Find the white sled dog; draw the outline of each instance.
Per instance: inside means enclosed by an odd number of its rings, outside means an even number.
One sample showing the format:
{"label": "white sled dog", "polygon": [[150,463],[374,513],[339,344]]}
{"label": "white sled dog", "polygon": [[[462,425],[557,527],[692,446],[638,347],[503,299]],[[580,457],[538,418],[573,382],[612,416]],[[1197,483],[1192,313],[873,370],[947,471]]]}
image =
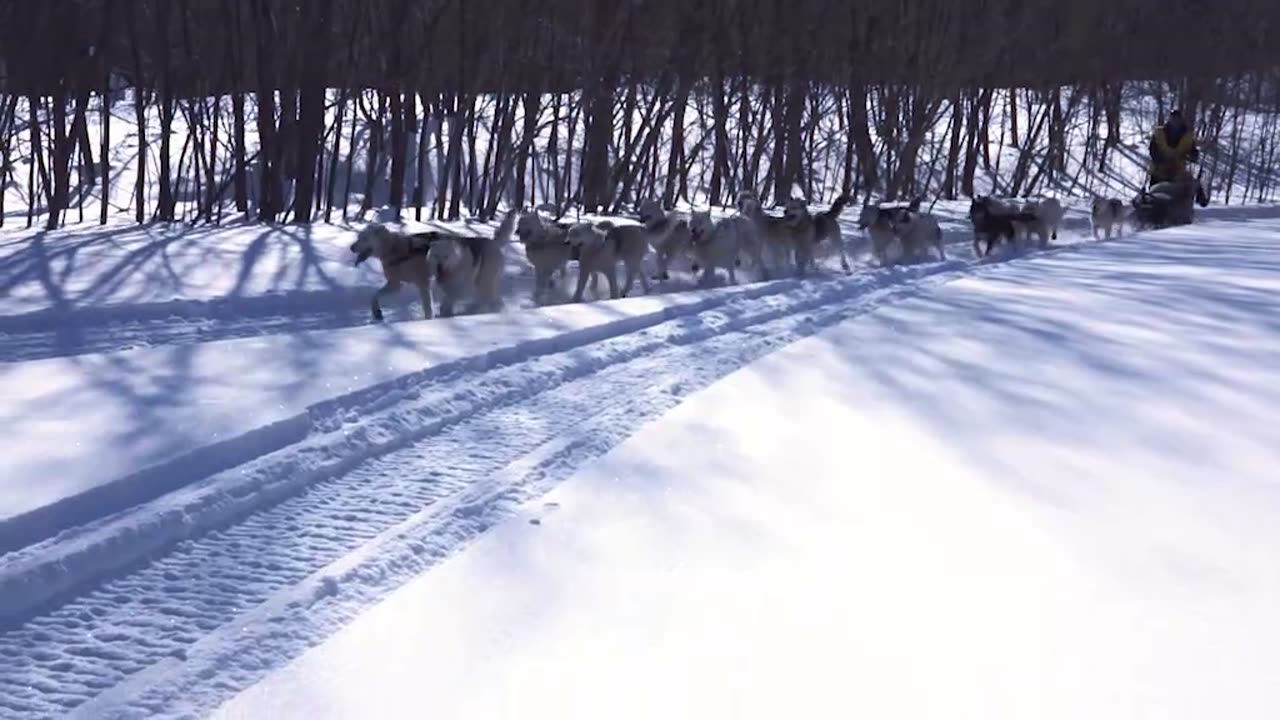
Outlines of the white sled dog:
{"label": "white sled dog", "polygon": [[429,272],[434,276],[443,295],[440,312],[443,317],[451,317],[458,302],[464,299],[471,299],[473,311],[496,311],[502,308],[503,247],[509,242],[519,211],[513,208],[506,215],[493,237],[469,237],[438,233],[430,241],[426,259]]}
{"label": "white sled dog", "polygon": [[[611,300],[627,296],[638,277],[645,293],[649,292],[648,281],[643,271],[643,261],[649,250],[645,229],[639,225],[616,226],[606,220],[593,225],[589,223],[579,223],[570,227],[567,233],[568,244],[579,253],[577,286],[573,298],[573,302],[581,302],[587,282],[597,274],[605,275]],[[626,284],[620,290],[617,275],[617,267],[621,261],[626,274]]]}
{"label": "white sled dog", "polygon": [[670,280],[669,272],[672,262],[689,252],[691,239],[689,222],[673,213],[667,212],[656,199],[647,199],[638,206],[637,215],[645,231],[648,244],[656,254],[657,262],[656,280]]}
{"label": "white sled dog", "polygon": [[908,207],[893,214],[891,221],[894,233],[902,244],[904,255],[913,259],[922,257],[927,249],[931,248],[935,250],[940,260],[945,261],[946,257],[942,232],[939,221],[932,213],[920,211],[921,199],[917,198],[910,203]]}
{"label": "white sled dog", "polygon": [[714,282],[717,268],[726,269],[730,284],[737,284],[736,269],[740,264],[740,251],[749,245],[751,239],[746,237],[752,230],[747,219],[739,217],[726,218],[717,222],[712,219],[710,211],[697,211],[691,214],[690,223],[692,252],[694,256],[692,270],[696,273],[702,268],[701,284],[708,285]]}
{"label": "white sled dog", "polygon": [[562,280],[567,276],[567,268],[573,251],[567,236],[568,227],[544,221],[536,212],[526,212],[521,215],[516,225],[515,233],[520,242],[524,245],[526,257],[534,269],[534,280],[533,299],[536,304],[554,287],[554,276],[558,271]]}
{"label": "white sled dog", "polygon": [[1126,221],[1127,223],[1131,207],[1118,198],[1095,198],[1092,203],[1091,212],[1091,219],[1093,238],[1099,239],[1099,231],[1103,233],[1103,239],[1111,239],[1113,232],[1122,237]]}
{"label": "white sled dog", "polygon": [[1066,210],[1058,199],[1050,197],[1025,202],[1021,208],[1022,212],[1031,213],[1036,216],[1036,221],[1028,225],[1023,233],[1029,238],[1029,234],[1033,232],[1038,236],[1040,249],[1047,247],[1050,239],[1057,240],[1058,231]]}
{"label": "white sled dog", "polygon": [[782,271],[791,261],[794,255],[795,239],[794,218],[770,216],[764,212],[758,197],[753,191],[745,190],[738,195],[738,208],[741,215],[752,221],[760,248],[752,252],[762,279],[769,280]]}

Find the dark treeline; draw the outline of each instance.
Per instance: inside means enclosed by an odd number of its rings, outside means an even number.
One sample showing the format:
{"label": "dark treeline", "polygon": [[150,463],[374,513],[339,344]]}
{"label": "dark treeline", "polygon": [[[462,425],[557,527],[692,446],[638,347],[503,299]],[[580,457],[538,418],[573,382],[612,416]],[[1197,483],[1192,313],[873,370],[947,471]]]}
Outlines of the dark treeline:
{"label": "dark treeline", "polygon": [[[22,183],[29,193],[28,223],[41,206],[52,228],[91,193],[115,199],[109,117],[128,107],[137,134],[130,208],[137,220],[220,220],[228,208],[264,221],[331,219],[358,197],[363,210],[382,203],[435,217],[491,216],[502,202],[617,210],[641,196],[723,202],[748,185],[776,199],[799,187],[812,197],[839,191],[899,195],[930,190],[948,198],[972,193],[979,173],[1015,195],[1051,186],[1076,188],[1086,166],[1102,175],[1122,147],[1122,123],[1135,96],[1184,106],[1204,136],[1210,185],[1248,197],[1268,194],[1274,149],[1280,5],[1272,0],[1201,2],[990,0],[309,0],[6,0],[0,7],[0,183]],[[1001,161],[1005,147],[1018,151],[1014,162]]]}

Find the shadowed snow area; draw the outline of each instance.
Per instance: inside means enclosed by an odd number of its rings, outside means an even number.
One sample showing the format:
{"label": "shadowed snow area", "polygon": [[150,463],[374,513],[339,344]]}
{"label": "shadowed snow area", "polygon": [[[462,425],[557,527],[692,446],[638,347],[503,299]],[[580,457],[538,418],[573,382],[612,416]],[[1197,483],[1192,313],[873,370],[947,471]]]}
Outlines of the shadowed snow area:
{"label": "shadowed snow area", "polygon": [[1278,712],[1273,681],[1280,669],[1280,522],[1280,222],[1257,221],[1173,230],[993,267],[873,310],[753,363],[690,399],[329,639],[223,706],[216,717],[629,717],[1266,718]]}

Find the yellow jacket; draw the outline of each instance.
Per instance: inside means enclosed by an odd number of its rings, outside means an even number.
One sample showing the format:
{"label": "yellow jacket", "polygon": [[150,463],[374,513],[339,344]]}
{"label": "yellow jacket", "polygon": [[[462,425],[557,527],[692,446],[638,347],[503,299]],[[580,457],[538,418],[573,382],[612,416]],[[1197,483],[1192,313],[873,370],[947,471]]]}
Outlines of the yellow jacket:
{"label": "yellow jacket", "polygon": [[1163,125],[1154,130],[1150,146],[1151,166],[1152,174],[1171,181],[1185,172],[1187,161],[1198,155],[1194,132],[1189,128],[1181,135],[1176,144],[1171,146],[1168,141],[1167,130]]}

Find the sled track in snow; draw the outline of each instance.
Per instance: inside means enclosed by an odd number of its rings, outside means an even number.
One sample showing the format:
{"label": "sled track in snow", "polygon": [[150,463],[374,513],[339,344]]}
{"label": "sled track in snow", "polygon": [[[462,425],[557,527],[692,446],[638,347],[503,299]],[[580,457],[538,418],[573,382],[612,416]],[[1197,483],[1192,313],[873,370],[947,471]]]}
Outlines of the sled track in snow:
{"label": "sled track in snow", "polygon": [[[368,300],[374,286],[192,301],[175,301],[79,308],[66,311],[42,311],[0,318],[0,364],[127,350],[132,348],[183,345],[311,330],[328,330],[359,326],[369,323]],[[1197,210],[1198,221],[1270,218],[1277,212],[1271,207],[1213,207]],[[389,321],[417,320],[422,317],[413,292],[405,291],[383,303]],[[949,251],[967,255],[972,239],[963,221],[944,230]],[[1088,217],[1077,213],[1064,218],[1062,232],[1088,242],[1091,231]],[[527,277],[520,276],[518,296],[526,292]],[[860,242],[866,239],[849,229],[847,238]],[[861,272],[871,267],[855,262]]]}
{"label": "sled track in snow", "polygon": [[127,545],[129,535],[145,534],[149,523],[179,522],[183,529],[160,544],[142,545],[130,563],[105,577],[83,578],[53,601],[44,601],[0,630],[0,717],[49,717],[73,710],[85,718],[200,715],[277,665],[323,639],[346,620],[499,521],[694,392],[770,351],[889,301],[960,276],[969,263],[951,262],[807,283],[769,295],[745,298],[622,336],[472,374],[432,379],[367,401],[363,408],[334,408],[308,439],[153,503],[10,556],[0,568],[0,593],[83,563],[68,546]]}

